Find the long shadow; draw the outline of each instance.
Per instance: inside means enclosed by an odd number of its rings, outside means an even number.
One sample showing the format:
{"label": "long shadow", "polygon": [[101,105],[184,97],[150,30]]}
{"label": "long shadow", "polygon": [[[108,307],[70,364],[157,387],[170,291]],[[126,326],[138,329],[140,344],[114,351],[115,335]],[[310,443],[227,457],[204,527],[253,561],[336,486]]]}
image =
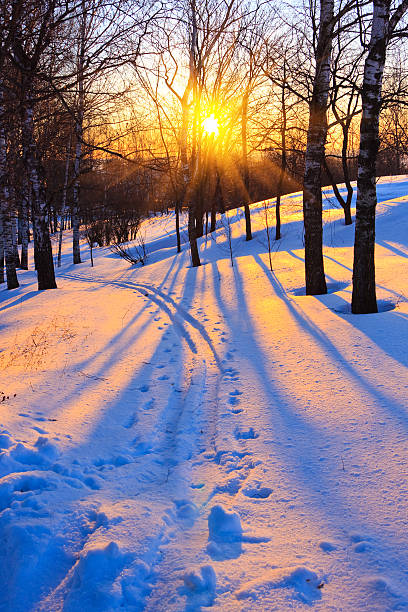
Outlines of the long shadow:
{"label": "long shadow", "polygon": [[[29,292],[15,298],[12,302],[7,304],[0,307],[0,311],[4,311],[9,309],[15,306],[21,305],[22,303],[39,295],[40,295],[40,291],[29,291]],[[5,296],[5,300],[6,299],[11,296],[9,294]]]}
{"label": "long shadow", "polygon": [[[136,376],[132,375],[125,387],[121,390],[120,397],[116,399],[109,407],[109,413],[117,406],[119,409],[123,401],[133,399],[138,385],[143,385],[150,382],[152,375],[158,362],[159,356],[163,359],[163,352],[170,350],[168,347],[168,332],[174,332],[179,341],[184,337],[191,351],[196,353],[196,347],[191,345],[186,337],[187,331],[186,329],[182,335],[179,328],[168,326],[163,334],[153,354],[149,359],[149,363],[143,364],[139,362],[135,364],[135,370],[138,369]],[[96,373],[92,375],[93,379],[105,373],[105,378],[109,379],[108,369],[112,366],[117,366],[118,359],[118,355],[124,356],[120,358],[126,363],[126,357],[134,344],[135,339],[135,335],[130,334],[129,339],[118,348],[116,338],[111,358],[105,361]],[[75,403],[80,402],[81,392],[89,392],[89,379],[81,389],[76,388],[75,393]],[[94,435],[98,435],[97,431],[103,431],[105,419],[111,420],[107,413],[98,421],[98,425],[94,430]],[[149,300],[150,305],[159,305],[164,312],[167,312],[168,308],[163,302],[157,304],[157,298]],[[62,403],[68,403],[71,398],[68,394],[59,401]],[[182,368],[180,363],[180,367],[176,366],[173,370],[181,376]],[[127,326],[128,328],[133,325],[134,320],[132,319]],[[177,352],[177,357],[179,361],[181,360],[181,353]],[[125,398],[128,393],[132,393],[132,398]],[[143,395],[140,395],[141,401],[143,400]],[[174,284],[176,279],[171,279]],[[153,321],[150,317],[149,324]],[[133,284],[128,288],[133,288]]]}
{"label": "long shadow", "polygon": [[[135,494],[140,495],[147,488],[156,487],[166,484],[171,467],[174,462],[173,447],[176,442],[175,433],[178,429],[183,409],[183,400],[178,398],[176,388],[169,386],[167,401],[161,393],[161,402],[162,408],[155,415],[154,422],[149,420],[150,440],[146,440],[146,429],[142,418],[128,429],[125,424],[124,435],[129,445],[129,453],[135,461],[143,465],[146,460],[143,454],[160,454],[153,462],[158,466],[153,468],[153,472],[146,472],[136,484],[138,488]],[[134,391],[137,386],[148,382],[152,385],[156,365],[163,360],[165,353],[173,364],[171,377],[176,379],[176,386],[181,386],[184,376],[183,360],[181,351],[173,351],[171,356],[168,352],[166,334],[164,333],[153,354],[149,359],[149,364],[141,367],[128,381],[115,401],[110,403],[108,411],[102,414],[93,428],[91,436],[97,440],[106,433],[106,428],[112,425],[112,414],[119,417],[124,406],[124,411],[122,416],[129,411],[129,402],[134,402]],[[184,286],[184,292],[181,301],[186,312],[191,307],[194,299],[197,276],[197,270],[191,269],[186,274],[191,278]],[[81,446],[88,447],[89,439],[84,443],[77,446],[72,450],[71,456],[75,458]],[[150,442],[156,442],[159,437],[160,448],[151,448]],[[121,351],[122,359],[126,362],[127,351]],[[152,463],[149,458],[146,470],[152,470]],[[103,478],[105,468],[102,462],[100,474]],[[119,449],[112,449],[109,454],[115,454]],[[143,412],[140,408],[136,411],[140,417]],[[172,298],[166,296],[169,302],[173,302]],[[175,336],[181,341],[180,333]],[[140,393],[139,398],[143,402],[143,397]]]}
{"label": "long shadow", "polygon": [[[170,295],[172,289],[176,281],[181,266],[181,262],[173,277],[170,285],[165,293],[160,290],[168,276],[167,272],[162,282],[157,287],[147,283],[128,280],[119,280],[89,279],[79,276],[74,279],[89,282],[99,283],[104,286],[116,286],[122,288],[140,292],[165,311],[174,324],[180,327],[178,321],[174,319],[173,313],[169,309],[168,304],[172,306],[181,320],[185,320],[194,328],[198,331],[203,339],[208,345],[212,353],[219,368],[222,369],[221,362],[213,343],[206,329],[196,318],[191,315],[189,311],[194,295],[194,289],[197,278],[197,269],[188,268],[186,274],[186,279],[183,296],[178,304]],[[183,329],[183,333],[193,352],[197,351],[193,345],[187,331]],[[135,316],[140,316],[140,312]]]}
{"label": "long shadow", "polygon": [[[339,266],[347,270],[352,274],[352,268],[351,268],[340,262],[333,257],[329,256],[325,254],[323,258],[328,259],[335,263]],[[401,298],[401,292],[398,292],[385,286],[378,283],[376,283],[376,287],[377,287],[386,291],[391,294],[393,294],[397,298]]]}
{"label": "long shadow", "polygon": [[[92,439],[98,441],[106,436],[106,432],[109,427],[116,426],[121,433],[117,447],[105,449],[109,459],[116,454],[124,453],[130,456],[131,462],[136,461],[143,463],[148,456],[148,467],[152,470],[152,463],[149,456],[154,451],[153,447],[156,435],[155,426],[156,421],[165,422],[166,410],[175,386],[179,386],[180,379],[183,369],[180,351],[167,354],[177,358],[174,368],[176,379],[169,382],[167,402],[161,390],[162,410],[153,417],[151,412],[142,406],[146,403],[145,389],[150,387],[149,400],[155,400],[154,383],[154,375],[163,371],[155,369],[164,359],[163,353],[169,349],[169,344],[168,334],[164,332],[154,351],[149,357],[149,362],[144,364],[139,362],[134,364],[133,372],[114,400],[108,403],[108,410],[98,411],[98,416],[86,440],[73,448],[71,452],[72,458],[76,458],[81,447],[88,448]],[[166,465],[156,462],[157,472],[153,473],[143,470],[137,487],[145,482],[148,487],[158,483],[158,479],[163,485],[168,474]],[[122,352],[121,360],[124,365],[128,365],[129,351]],[[129,406],[133,406],[134,424],[129,425]],[[104,463],[97,472],[103,479],[105,468]],[[70,454],[63,456],[69,460]],[[166,331],[172,329],[168,327]]]}
{"label": "long shadow", "polygon": [[[269,404],[275,409],[271,416],[280,418],[280,426],[276,427],[275,422],[271,423],[277,435],[284,439],[295,438],[296,442],[292,451],[283,447],[283,443],[273,445],[274,451],[281,456],[282,465],[287,466],[287,470],[291,475],[296,474],[296,481],[298,489],[304,491],[303,499],[308,499],[307,504],[315,505],[317,516],[322,517],[326,505],[321,501],[326,501],[322,495],[321,490],[331,490],[333,483],[321,468],[318,478],[310,478],[310,468],[307,464],[308,460],[318,467],[320,455],[319,448],[322,444],[323,434],[327,437],[327,432],[315,426],[294,411],[289,400],[276,383],[272,382],[271,373],[266,366],[267,359],[256,340],[255,330],[249,313],[247,301],[243,289],[243,281],[237,268],[235,272],[236,281],[235,288],[240,312],[236,312],[227,306],[221,295],[217,265],[213,264],[214,289],[217,302],[233,337],[237,330],[236,325],[242,330],[245,324],[245,346],[247,358],[255,372]],[[334,491],[331,491],[331,497],[338,508],[342,508],[345,514],[349,512],[350,508],[347,501]],[[333,527],[330,523],[330,515],[326,513],[326,525],[329,529]],[[355,510],[356,522],[360,515],[360,511],[357,507]],[[241,321],[242,313],[245,313],[245,321]],[[302,436],[297,435],[300,430]]]}
{"label": "long shadow", "polygon": [[[130,478],[121,495],[126,496],[131,500],[137,495],[143,494],[143,489],[166,485],[171,459],[172,448],[160,452],[159,461],[145,460],[143,441],[145,419],[139,424],[129,424],[129,407],[135,404],[135,412],[144,414],[149,418],[151,413],[141,408],[146,396],[140,389],[135,393],[135,388],[153,382],[154,374],[162,371],[155,369],[157,364],[164,361],[169,340],[165,331],[150,357],[151,364],[147,365],[138,362],[129,368],[128,358],[130,354],[123,343],[119,348],[117,339],[110,343],[114,345],[113,355],[117,368],[127,367],[131,377],[126,377],[126,384],[122,386],[121,393],[111,401],[105,401],[105,394],[99,392],[91,423],[88,427],[86,439],[75,445],[63,457],[58,469],[64,477],[65,467],[70,477],[69,484],[78,482],[77,486],[72,485],[72,499],[80,497],[83,503],[88,496],[90,501],[89,510],[95,506],[94,491],[103,485],[104,478],[108,477],[113,483],[115,471],[108,474],[108,470],[126,469],[126,461],[141,463],[131,475],[135,474],[135,478]],[[165,392],[169,393],[168,405],[172,400],[173,388],[169,385],[168,389],[162,390],[163,413],[157,415],[157,421],[165,428],[168,418]],[[173,351],[172,356],[176,361],[173,367],[175,384],[179,383],[184,370],[181,351]],[[113,436],[114,444],[112,448],[103,448],[102,440],[106,439],[106,433],[109,428],[117,429],[119,435]],[[75,403],[80,406],[82,391],[92,392],[92,382],[88,378],[85,388],[75,390]],[[103,455],[93,457],[93,465],[87,457],[94,440],[96,444],[94,451],[100,448]],[[56,416],[63,418],[65,407],[69,411],[72,406],[64,406],[64,398],[58,394],[58,404],[64,408]],[[65,574],[66,568],[57,567],[55,587]],[[126,345],[129,349],[133,346],[132,329],[133,319],[127,326],[130,338]],[[152,430],[150,436],[153,441],[156,414],[151,419]],[[106,360],[104,365],[107,376],[109,365],[112,360]],[[119,453],[119,463],[115,464],[115,456]],[[115,380],[108,380],[111,384],[115,385]],[[84,418],[86,422],[86,411],[83,411]],[[165,433],[162,441],[167,442]],[[95,474],[101,477],[97,481]],[[78,459],[85,462],[79,464]],[[84,502],[84,510],[88,509]]]}
{"label": "long shadow", "polygon": [[[333,257],[326,254],[324,254],[324,258],[329,260],[348,271],[352,274],[352,269],[344,264]],[[401,298],[401,293],[384,286],[376,282],[377,287],[394,295],[398,298]],[[294,258],[304,263],[304,258],[290,250],[288,250],[287,253]],[[325,276],[329,279],[334,283],[337,282],[335,278],[325,273]],[[351,283],[351,278],[350,281]],[[314,296],[317,297],[319,296]]]}
{"label": "long shadow", "polygon": [[[245,344],[249,354],[255,355],[255,359],[250,362],[258,373],[258,378],[264,389],[269,402],[273,401],[276,408],[274,415],[279,415],[289,438],[295,436],[299,427],[304,436],[296,442],[293,451],[273,446],[277,453],[280,449],[284,465],[290,463],[293,469],[288,471],[298,474],[297,480],[299,488],[308,489],[311,497],[310,503],[315,505],[317,515],[322,516],[326,507],[327,525],[339,529],[338,525],[333,525],[328,514],[332,503],[336,508],[336,516],[343,512],[345,516],[350,516],[347,527],[362,528],[367,533],[367,528],[359,506],[353,509],[350,503],[352,499],[343,497],[340,488],[337,492],[333,487],[334,483],[322,469],[319,470],[318,477],[312,478],[306,461],[307,457],[311,458],[314,471],[319,464],[320,454],[318,450],[322,443],[323,434],[327,439],[327,430],[323,431],[294,412],[290,402],[280,390],[276,383],[272,384],[270,371],[265,368],[266,359],[256,341],[255,329],[251,321],[248,306],[243,288],[243,282],[237,266],[235,273],[236,280],[237,300],[241,311],[245,313],[245,322],[249,332],[245,337]],[[335,357],[342,366],[361,384],[361,378],[347,364],[338,352],[313,325],[298,313],[279,282],[275,279],[266,266],[262,266],[274,289],[284,302],[296,321],[316,340]],[[379,539],[396,563],[401,551],[396,541],[391,544],[385,541],[385,537],[381,526],[373,526]],[[234,319],[233,315],[223,302],[215,281],[215,292],[221,311],[225,313],[225,319],[228,323]],[[374,391],[373,395],[387,402],[387,408],[391,410],[388,400],[364,383],[364,387]],[[327,503],[328,499],[321,491],[330,492],[330,504]],[[406,413],[399,416],[407,424]],[[337,439],[331,434],[332,441]],[[234,332],[233,325],[230,332]],[[329,471],[334,475],[334,470]]]}
{"label": "long shadow", "polygon": [[[75,365],[74,371],[80,371],[86,367],[90,367],[94,361],[100,359],[100,354],[106,354],[109,347],[110,359],[105,357],[103,362],[96,371],[92,373],[92,378],[97,380],[106,377],[106,372],[117,363],[117,354],[127,351],[130,347],[152,322],[154,315],[148,318],[142,326],[125,341],[120,344],[121,337],[125,335],[129,329],[143,313],[146,308],[155,305],[166,313],[180,337],[184,338],[192,352],[197,353],[197,348],[188,331],[183,325],[182,321],[186,321],[201,334],[202,338],[208,345],[218,366],[222,370],[221,361],[211,340],[203,325],[189,314],[188,308],[195,292],[190,289],[196,282],[189,281],[185,285],[185,293],[188,304],[178,304],[168,295],[150,285],[125,281],[111,281],[88,279],[79,276],[75,279],[85,282],[100,282],[100,286],[114,286],[139,292],[145,295],[149,291],[147,302],[138,312],[103,350]],[[81,389],[77,387],[74,393],[68,393],[61,398],[66,402],[81,393]],[[176,282],[181,263],[172,278],[168,291],[172,289]],[[196,278],[197,271],[193,269],[188,269],[187,276]],[[175,318],[167,304],[173,306],[179,318]],[[84,383],[82,388],[86,392],[89,388],[89,383]],[[181,301],[185,302],[186,298],[184,296]],[[189,295],[187,296],[187,287]],[[167,273],[164,278],[168,277]]]}
{"label": "long shadow", "polygon": [[[402,313],[397,313],[393,310],[386,311],[373,314],[354,315],[350,312],[344,312],[350,304],[340,296],[336,296],[340,306],[329,309],[342,319],[360,331],[385,353],[391,358],[400,362],[403,366],[408,368],[408,352],[406,349],[406,345],[408,338],[408,325],[406,316]],[[325,303],[324,296],[313,296],[319,301],[327,307]],[[373,322],[374,320],[378,322],[374,329]],[[400,345],[400,350],[395,350],[398,345]]]}
{"label": "long shadow", "polygon": [[408,258],[408,254],[404,251],[398,248],[394,245],[391,245],[385,241],[377,238],[376,243],[380,245],[384,248],[390,251],[399,256],[406,258]]}
{"label": "long shadow", "polygon": [[362,378],[360,374],[352,367],[348,361],[325,335],[319,327],[304,313],[300,313],[294,304],[293,300],[288,299],[286,292],[282,292],[282,286],[264,263],[260,257],[255,255],[254,258],[262,269],[267,277],[276,293],[281,297],[297,322],[323,349],[333,356],[334,360],[341,365],[343,369],[359,386],[363,388],[365,394],[371,395],[382,408],[390,412],[393,416],[398,418],[405,427],[408,427],[408,415],[406,411],[406,407],[380,391],[376,388],[368,381]]}
{"label": "long shadow", "polygon": [[[155,314],[151,314],[138,330],[126,339],[125,337],[130,329],[144,313],[146,309],[155,306],[162,306],[156,300],[152,300],[151,296],[132,318],[127,322],[116,336],[110,340],[97,353],[93,354],[77,363],[67,372],[80,373],[85,369],[92,367],[93,363],[102,359],[102,363],[97,368],[90,376],[95,381],[106,378],[107,372],[117,363],[117,355],[123,353],[128,350],[131,346],[144,332],[152,322]],[[65,393],[61,391],[60,402],[67,402],[79,396],[83,392],[89,392],[90,378],[81,385],[73,390]],[[118,283],[101,280],[99,284],[99,288],[114,285],[125,288],[124,283]],[[74,277],[77,280],[87,283],[91,282],[97,283],[96,279],[87,279],[79,275]],[[171,281],[173,286],[176,282],[178,270]],[[133,286],[128,287],[135,290]]]}

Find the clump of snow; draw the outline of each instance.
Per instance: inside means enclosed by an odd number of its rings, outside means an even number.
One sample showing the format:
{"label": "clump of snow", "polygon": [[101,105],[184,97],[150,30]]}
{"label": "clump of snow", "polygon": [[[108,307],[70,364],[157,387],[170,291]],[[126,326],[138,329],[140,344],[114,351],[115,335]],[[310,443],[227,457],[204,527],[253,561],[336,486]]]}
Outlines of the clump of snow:
{"label": "clump of snow", "polygon": [[240,517],[236,512],[229,512],[220,505],[212,506],[208,519],[209,541],[206,550],[213,560],[222,561],[229,559],[237,559],[242,553],[242,546],[243,534]]}
{"label": "clump of snow", "polygon": [[127,555],[120,550],[116,542],[111,542],[95,545],[84,550],[73,569],[71,578],[68,583],[68,588],[64,603],[64,611],[73,612],[81,608],[91,611],[96,611],[109,609],[120,606],[122,596],[121,591],[115,587],[115,580],[122,570],[127,560]]}
{"label": "clump of snow", "polygon": [[303,566],[292,568],[277,568],[269,571],[260,577],[245,584],[234,593],[238,600],[249,599],[256,600],[259,598],[263,598],[268,595],[270,590],[277,589],[288,589],[292,597],[306,603],[310,603],[321,598],[321,591],[324,585],[315,572]]}
{"label": "clump of snow", "polygon": [[209,539],[215,542],[224,543],[228,543],[242,541],[243,532],[239,515],[234,512],[229,512],[220,505],[212,506],[208,519]]}
{"label": "clump of snow", "polygon": [[201,609],[199,607],[208,607],[213,605],[215,599],[216,583],[216,575],[213,567],[208,565],[200,567],[199,571],[192,571],[187,573],[183,576],[184,586],[180,588],[179,592],[187,597],[187,601],[186,610],[192,611]]}
{"label": "clump of snow", "polygon": [[59,458],[59,450],[57,445],[44,436],[40,436],[32,446],[21,442],[13,443],[11,438],[8,436],[3,439],[4,449],[0,454],[0,474],[7,474],[14,471],[30,470],[34,467],[42,469],[47,469]]}

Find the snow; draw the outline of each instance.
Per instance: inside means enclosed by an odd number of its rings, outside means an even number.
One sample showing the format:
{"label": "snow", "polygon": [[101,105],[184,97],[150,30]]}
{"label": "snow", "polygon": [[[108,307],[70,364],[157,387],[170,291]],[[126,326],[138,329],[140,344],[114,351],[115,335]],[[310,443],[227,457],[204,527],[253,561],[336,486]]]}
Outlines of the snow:
{"label": "snow", "polygon": [[[216,236],[200,240],[201,268],[191,269],[185,231],[182,254],[175,254],[174,216],[153,218],[143,224],[149,257],[144,267],[131,266],[106,249],[94,249],[95,267],[91,269],[87,247],[82,245],[84,264],[71,265],[69,235],[64,242],[63,265],[57,272],[58,291],[37,292],[34,271],[20,272],[21,288],[0,291],[0,415],[0,609],[7,611],[145,610],[150,612],[210,609],[220,612],[310,610],[379,611],[408,609],[408,375],[407,176],[380,179],[376,251],[378,296],[381,313],[369,315],[350,314],[353,226],[346,227],[329,188],[324,190],[324,252],[329,292],[326,296],[304,296],[301,194],[292,194],[282,199],[283,239],[272,243],[272,272],[269,267],[263,202],[252,206],[254,241],[245,243],[243,211],[230,211],[230,223],[220,221]],[[228,248],[230,226],[233,266]],[[269,221],[273,227],[273,201]]]}

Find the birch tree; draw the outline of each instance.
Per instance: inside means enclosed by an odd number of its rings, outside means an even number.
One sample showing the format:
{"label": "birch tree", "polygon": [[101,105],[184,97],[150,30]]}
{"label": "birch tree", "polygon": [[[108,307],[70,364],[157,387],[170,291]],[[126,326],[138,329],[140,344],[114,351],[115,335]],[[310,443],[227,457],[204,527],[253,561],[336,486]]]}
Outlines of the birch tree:
{"label": "birch tree", "polygon": [[9,290],[19,286],[15,265],[15,260],[12,236],[10,190],[7,163],[7,139],[6,120],[8,112],[6,105],[6,85],[5,81],[6,67],[9,67],[9,54],[12,43],[20,24],[24,6],[22,1],[6,2],[1,4],[0,15],[0,227],[1,259],[2,277],[3,273],[4,258],[6,265],[7,286]]}
{"label": "birch tree", "polygon": [[378,311],[376,298],[375,275],[375,217],[377,200],[376,189],[376,163],[379,145],[379,123],[382,93],[382,83],[388,46],[392,38],[407,35],[407,28],[396,30],[408,8],[408,0],[402,0],[392,12],[392,0],[374,0],[370,42],[364,68],[362,91],[362,115],[360,127],[360,148],[358,166],[356,215],[353,272],[352,312],[355,314],[374,313]]}

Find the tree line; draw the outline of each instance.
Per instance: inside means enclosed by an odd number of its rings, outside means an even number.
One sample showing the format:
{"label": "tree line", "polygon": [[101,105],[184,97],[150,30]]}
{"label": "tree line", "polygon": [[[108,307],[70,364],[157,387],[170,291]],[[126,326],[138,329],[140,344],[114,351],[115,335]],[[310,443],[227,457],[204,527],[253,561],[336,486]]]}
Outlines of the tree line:
{"label": "tree line", "polygon": [[0,17],[0,280],[10,289],[18,287],[17,269],[28,269],[28,244],[32,238],[39,289],[56,288],[52,236],[56,245],[56,263],[60,266],[63,231],[72,229],[72,262],[79,265],[81,230],[92,245],[117,244],[133,238],[140,219],[153,211],[174,210],[178,252],[181,248],[180,214],[185,213],[193,267],[201,265],[197,241],[205,231],[215,231],[217,214],[239,206],[244,208],[246,240],[252,240],[250,202],[276,196],[275,239],[281,238],[280,206],[282,194],[303,189],[306,294],[313,295],[327,292],[324,270],[322,186],[332,185],[346,224],[351,224],[352,181],[357,179],[357,190],[352,307],[354,313],[376,312],[374,244],[375,240],[376,175],[404,172],[408,152],[407,77],[404,69],[407,1],[308,0],[286,6],[273,0],[148,0],[3,0]]}

